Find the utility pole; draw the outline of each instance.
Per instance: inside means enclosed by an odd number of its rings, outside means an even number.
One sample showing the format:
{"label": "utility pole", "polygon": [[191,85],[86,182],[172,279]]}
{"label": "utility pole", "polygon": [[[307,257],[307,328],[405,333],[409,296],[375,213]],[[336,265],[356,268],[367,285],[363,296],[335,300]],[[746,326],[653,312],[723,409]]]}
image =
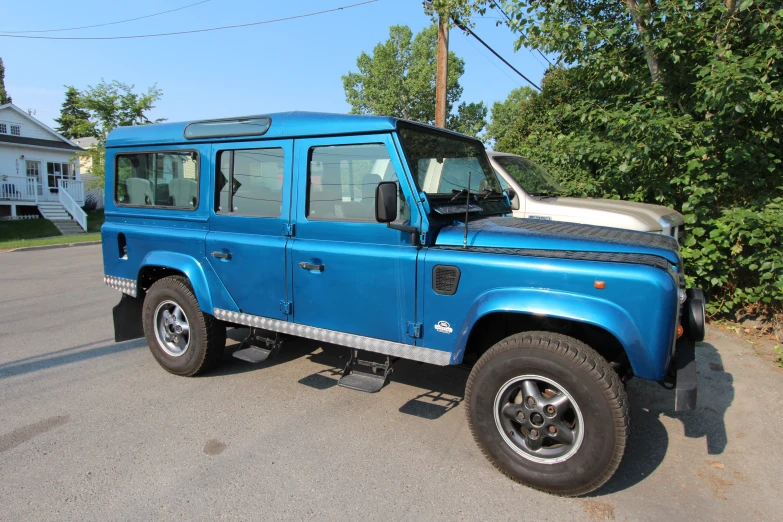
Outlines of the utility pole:
{"label": "utility pole", "polygon": [[449,15],[439,14],[438,29],[438,47],[437,62],[436,85],[436,96],[435,125],[442,128],[446,127],[447,102],[446,98],[447,92],[448,66]]}

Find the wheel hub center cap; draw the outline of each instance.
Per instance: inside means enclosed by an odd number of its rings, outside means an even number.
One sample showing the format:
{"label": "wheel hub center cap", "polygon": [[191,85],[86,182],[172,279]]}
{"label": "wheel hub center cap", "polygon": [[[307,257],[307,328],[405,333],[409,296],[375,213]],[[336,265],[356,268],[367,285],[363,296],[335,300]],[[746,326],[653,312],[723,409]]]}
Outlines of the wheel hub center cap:
{"label": "wheel hub center cap", "polygon": [[539,426],[543,425],[544,421],[543,416],[538,413],[533,413],[530,417],[531,423],[537,426]]}

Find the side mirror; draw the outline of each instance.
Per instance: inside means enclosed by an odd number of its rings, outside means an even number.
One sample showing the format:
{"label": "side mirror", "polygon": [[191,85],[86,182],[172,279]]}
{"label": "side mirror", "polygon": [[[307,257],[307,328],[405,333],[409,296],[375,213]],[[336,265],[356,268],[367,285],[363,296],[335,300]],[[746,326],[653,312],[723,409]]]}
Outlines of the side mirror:
{"label": "side mirror", "polygon": [[396,182],[381,182],[376,186],[375,201],[376,205],[375,212],[376,221],[380,223],[391,223],[397,219],[397,209],[398,199]]}
{"label": "side mirror", "polygon": [[513,189],[509,187],[505,191],[510,201],[512,210],[520,210],[520,199],[517,193]]}

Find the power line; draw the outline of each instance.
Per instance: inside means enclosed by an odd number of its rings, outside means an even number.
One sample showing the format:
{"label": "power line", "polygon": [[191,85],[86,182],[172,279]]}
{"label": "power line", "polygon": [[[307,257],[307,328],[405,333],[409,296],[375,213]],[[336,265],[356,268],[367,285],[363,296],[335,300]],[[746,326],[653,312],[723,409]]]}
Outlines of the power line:
{"label": "power line", "polygon": [[[490,1],[494,6],[494,7],[502,13],[507,20],[508,20],[509,24],[513,24],[513,22],[509,16],[504,9],[503,9],[497,4],[495,0],[490,0]],[[540,50],[536,49],[536,50],[547,62],[551,67],[552,63],[551,62]],[[531,53],[532,55],[532,50]]]}
{"label": "power line", "polygon": [[325,10],[275,19],[242,24],[184,31],[138,35],[117,36],[105,37],[56,37],[9,34],[0,34],[0,37],[51,40],[111,40],[134,39],[157,37],[208,32],[222,30],[254,26],[310,17],[352,8],[376,2],[380,0],[368,0],[361,2]]}
{"label": "power line", "polygon": [[518,70],[479,37],[476,33],[456,19],[452,19],[455,25],[475,38],[485,47],[510,68],[520,76],[532,86],[539,91],[542,89]]}
{"label": "power line", "polygon": [[151,14],[124,20],[117,21],[85,26],[59,29],[34,30],[0,31],[0,33],[12,34],[29,33],[37,33],[60,32],[69,31],[106,26],[120,24],[153,17],[186,9],[192,7],[212,1],[213,0],[201,0],[201,1],[177,8]]}
{"label": "power line", "polygon": [[480,48],[473,43],[468,36],[461,32],[462,35],[470,45],[490,63],[501,72],[510,79],[514,83],[521,86],[521,85],[518,81],[514,80],[512,76],[504,69],[500,68],[498,64],[492,60],[480,50]]}

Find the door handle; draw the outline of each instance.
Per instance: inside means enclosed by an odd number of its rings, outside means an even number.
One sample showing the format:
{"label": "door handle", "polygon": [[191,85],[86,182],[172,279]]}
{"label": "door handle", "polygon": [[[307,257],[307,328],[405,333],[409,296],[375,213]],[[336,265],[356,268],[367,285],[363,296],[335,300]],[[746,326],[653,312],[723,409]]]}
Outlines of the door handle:
{"label": "door handle", "polygon": [[214,258],[230,260],[232,258],[232,254],[231,253],[216,251],[211,254]]}
{"label": "door handle", "polygon": [[321,264],[313,264],[306,262],[300,262],[299,265],[302,269],[314,271],[324,271],[325,266]]}

